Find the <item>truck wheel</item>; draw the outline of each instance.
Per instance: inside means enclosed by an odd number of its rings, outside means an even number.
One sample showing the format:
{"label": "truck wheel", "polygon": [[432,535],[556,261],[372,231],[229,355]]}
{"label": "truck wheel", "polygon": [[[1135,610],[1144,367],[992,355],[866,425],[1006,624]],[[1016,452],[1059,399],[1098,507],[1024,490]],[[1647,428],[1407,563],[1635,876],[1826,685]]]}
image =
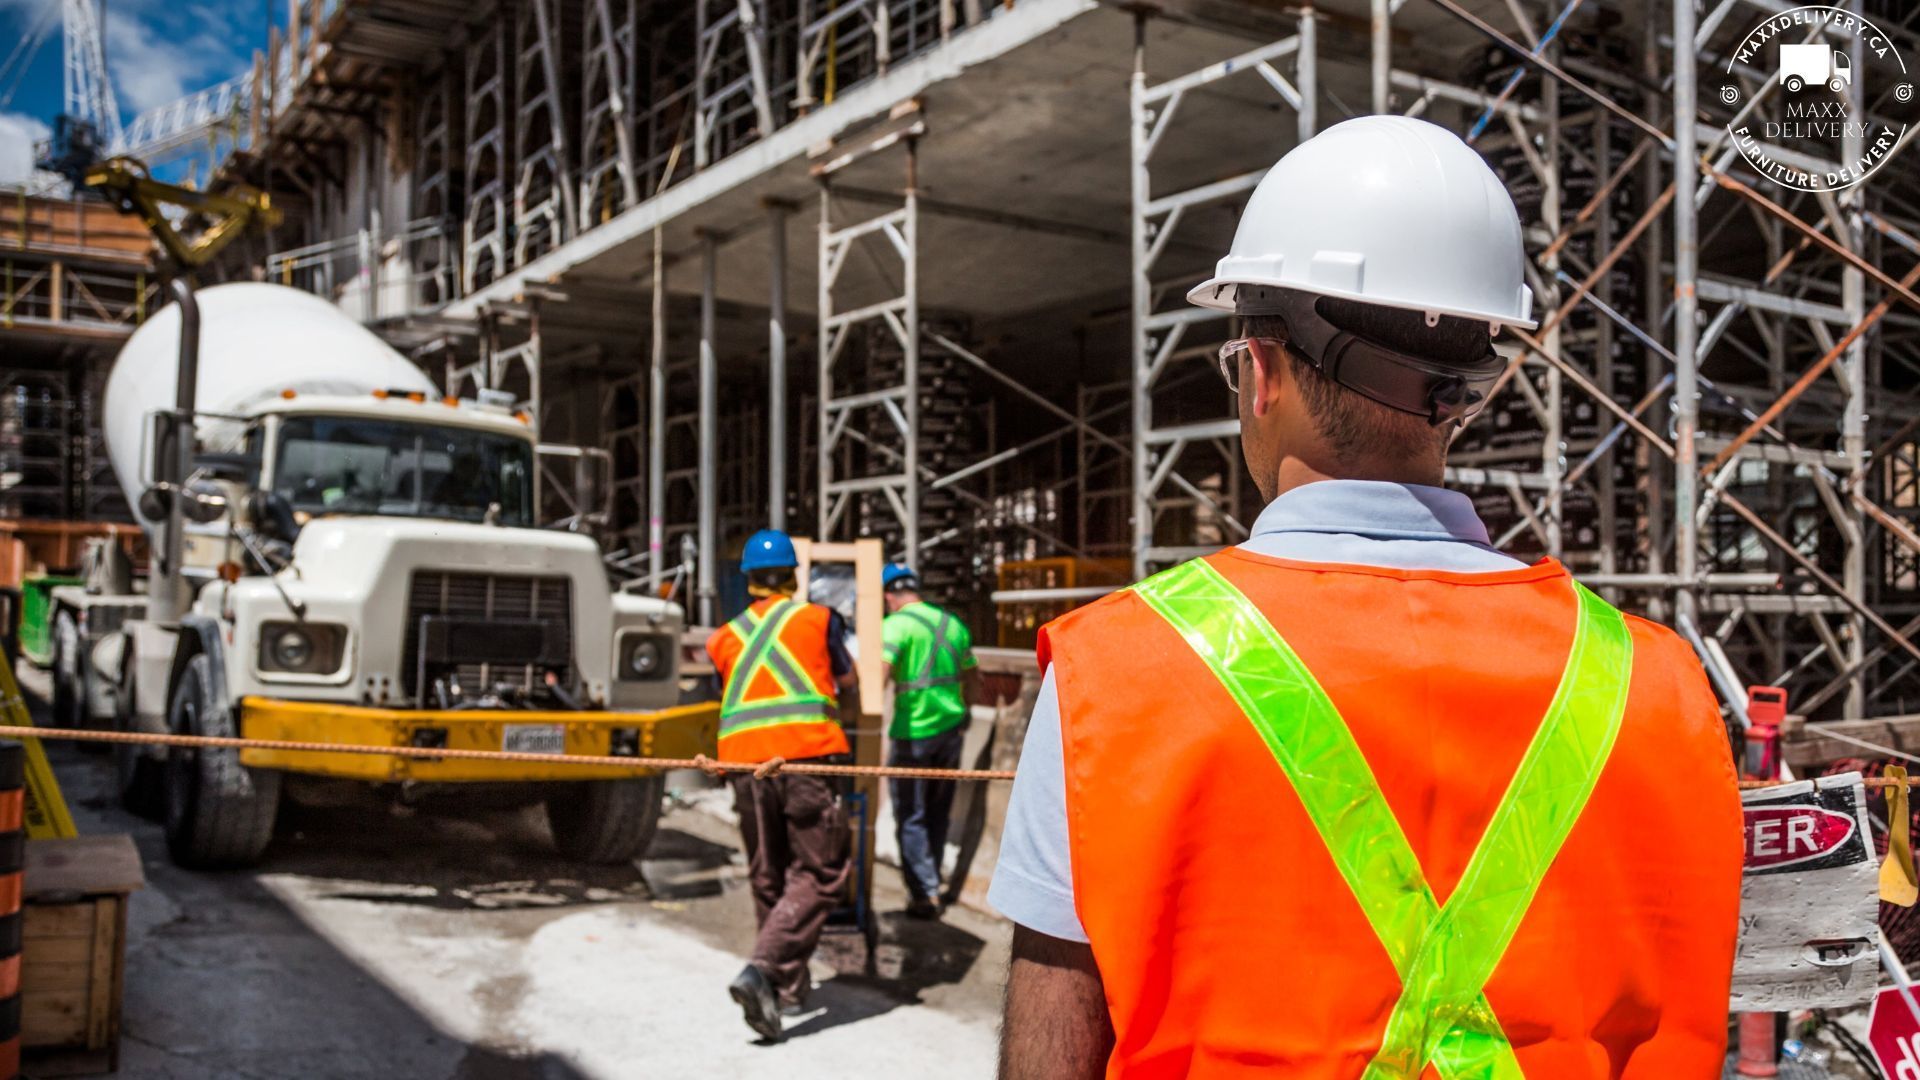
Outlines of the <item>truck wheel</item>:
{"label": "truck wheel", "polygon": [[54,727],[72,729],[86,726],[82,722],[86,707],[84,688],[81,681],[81,642],[76,620],[71,612],[63,608],[55,617],[51,635],[51,722]]}
{"label": "truck wheel", "polygon": [[1788,91],[1793,93],[1797,93],[1803,90],[1805,85],[1804,81],[1799,75],[1791,75],[1786,79],[1785,84]]}
{"label": "truck wheel", "polygon": [[631,779],[572,782],[555,785],[545,799],[546,813],[557,850],[569,860],[598,864],[626,863],[642,856],[650,846],[656,832],[661,811],[664,782],[659,774]]}
{"label": "truck wheel", "polygon": [[[280,797],[281,775],[276,771],[251,769],[240,763],[238,750],[171,747],[164,767],[165,829],[170,855],[178,865],[203,870],[256,864],[271,838]],[[210,656],[204,653],[192,656],[172,697],[168,728],[177,734],[231,736],[233,724],[225,703],[214,700]]]}

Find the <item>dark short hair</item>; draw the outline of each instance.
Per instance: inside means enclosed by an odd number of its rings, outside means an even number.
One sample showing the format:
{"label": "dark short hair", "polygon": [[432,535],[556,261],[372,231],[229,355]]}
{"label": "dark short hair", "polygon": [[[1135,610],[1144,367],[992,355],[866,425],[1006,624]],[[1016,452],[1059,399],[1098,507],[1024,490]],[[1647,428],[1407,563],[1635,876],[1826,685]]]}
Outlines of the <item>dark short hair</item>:
{"label": "dark short hair", "polygon": [[[1308,412],[1339,458],[1349,461],[1372,453],[1397,451],[1412,456],[1444,451],[1452,433],[1452,425],[1432,426],[1426,418],[1385,406],[1339,384],[1290,347],[1285,350],[1291,375],[1300,387]],[[1431,328],[1423,312],[1327,297],[1316,303],[1319,314],[1339,329],[1402,353],[1445,364],[1466,364],[1484,357],[1489,349],[1487,322],[1443,315]],[[1241,316],[1240,336],[1292,339],[1284,319],[1276,315]]]}
{"label": "dark short hair", "polygon": [[797,578],[794,568],[778,567],[750,570],[747,575],[749,584],[763,589],[778,590],[789,590],[797,588]]}

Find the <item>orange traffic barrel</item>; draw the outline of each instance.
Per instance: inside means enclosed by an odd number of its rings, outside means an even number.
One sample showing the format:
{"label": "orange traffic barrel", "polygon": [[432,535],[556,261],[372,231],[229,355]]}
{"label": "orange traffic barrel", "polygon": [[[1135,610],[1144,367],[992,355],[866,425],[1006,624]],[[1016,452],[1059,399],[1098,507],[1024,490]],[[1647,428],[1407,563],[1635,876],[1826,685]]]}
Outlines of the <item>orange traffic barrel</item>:
{"label": "orange traffic barrel", "polygon": [[21,1033],[22,872],[25,852],[24,806],[24,748],[19,742],[0,742],[0,1080],[15,1080],[19,1076]]}

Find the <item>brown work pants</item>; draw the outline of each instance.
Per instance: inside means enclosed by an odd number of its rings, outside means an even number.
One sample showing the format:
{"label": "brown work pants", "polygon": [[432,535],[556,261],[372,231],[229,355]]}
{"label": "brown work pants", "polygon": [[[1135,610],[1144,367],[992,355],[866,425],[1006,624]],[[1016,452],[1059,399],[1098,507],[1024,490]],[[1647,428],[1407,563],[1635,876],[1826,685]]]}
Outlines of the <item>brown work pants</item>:
{"label": "brown work pants", "polygon": [[826,919],[840,902],[851,875],[850,840],[844,806],[832,779],[809,775],[777,774],[764,780],[742,774],[732,777],[759,929],[751,961],[772,983],[784,1003],[798,1002],[812,989],[807,963],[817,944]]}

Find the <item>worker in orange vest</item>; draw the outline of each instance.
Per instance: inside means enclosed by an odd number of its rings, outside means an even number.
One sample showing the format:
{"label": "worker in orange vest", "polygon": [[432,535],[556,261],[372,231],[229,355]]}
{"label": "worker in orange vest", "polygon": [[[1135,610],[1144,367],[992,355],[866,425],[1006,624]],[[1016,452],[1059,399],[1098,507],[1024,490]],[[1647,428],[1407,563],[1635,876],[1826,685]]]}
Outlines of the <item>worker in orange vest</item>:
{"label": "worker in orange vest", "polygon": [[[741,562],[753,601],[741,615],[713,632],[706,646],[722,684],[718,756],[721,761],[762,764],[774,761],[846,764],[852,760],[846,734],[858,712],[857,679],[847,647],[845,621],[832,609],[795,598],[797,557],[792,540],[783,532],[765,529],[749,538]],[[782,1015],[802,1009],[812,986],[807,966],[828,916],[839,903],[851,874],[850,837],[840,786],[825,777],[774,771],[764,776],[736,772],[732,778],[759,928],[752,957],[728,988],[749,1026],[768,1041],[782,1038]]]}
{"label": "worker in orange vest", "polygon": [[1321,1080],[1716,1078],[1722,1069],[1741,870],[1741,816],[1727,733],[1698,661],[1670,630],[1616,611],[1549,558],[1528,566],[1493,549],[1468,497],[1441,488],[1448,437],[1483,404],[1508,363],[1491,349],[1490,330],[1533,326],[1517,211],[1497,177],[1457,136],[1422,120],[1372,115],[1334,126],[1283,157],[1251,194],[1230,253],[1189,301],[1239,317],[1219,360],[1238,402],[1244,458],[1268,505],[1242,545],[1168,570],[1048,624],[1039,643],[1044,682],[1030,722],[989,900],[1016,923],[1002,1043],[1002,1080],[1275,1076]]}

